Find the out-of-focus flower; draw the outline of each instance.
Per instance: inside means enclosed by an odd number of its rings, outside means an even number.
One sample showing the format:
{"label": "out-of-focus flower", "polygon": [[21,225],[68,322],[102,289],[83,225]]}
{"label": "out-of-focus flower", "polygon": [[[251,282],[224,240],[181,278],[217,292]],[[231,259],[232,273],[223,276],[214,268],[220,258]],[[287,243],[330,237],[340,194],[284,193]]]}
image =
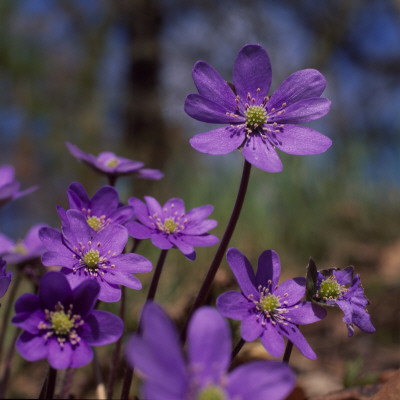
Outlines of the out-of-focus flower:
{"label": "out-of-focus flower", "polygon": [[144,375],[143,397],[147,400],[192,400],[205,399],[228,400],[242,399],[263,400],[277,400],[284,399],[294,386],[295,378],[290,368],[284,363],[261,361],[251,362],[241,366],[228,373],[231,353],[231,340],[229,327],[226,321],[219,315],[217,311],[209,307],[203,307],[197,310],[191,319],[188,328],[188,362],[184,359],[178,334],[172,322],[161,308],[155,304],[150,302],[145,305],[142,316],[142,336],[134,335],[129,341],[126,347],[126,356],[129,363]]}
{"label": "out-of-focus flower", "polygon": [[227,259],[242,292],[232,291],[225,292],[217,298],[217,309],[223,316],[242,321],[241,328],[241,336],[246,341],[253,341],[259,337],[266,350],[273,356],[282,356],[285,345],[283,337],[288,338],[301,352],[305,356],[311,359],[316,359],[316,355],[300,331],[297,326],[317,322],[326,316],[326,310],[310,302],[300,301],[305,295],[306,278],[293,278],[278,285],[281,269],[278,253],[272,250],[266,250],[259,257],[256,276],[248,259],[237,249],[232,248],[227,251]]}
{"label": "out-of-focus flower", "polygon": [[63,267],[61,271],[65,274],[72,288],[77,287],[83,280],[96,280],[100,286],[99,300],[109,302],[119,301],[121,294],[120,285],[139,290],[142,286],[140,282],[132,273],[138,273],[149,272],[152,268],[152,263],[142,256],[131,253],[121,254],[128,240],[128,231],[124,226],[117,224],[112,224],[98,232],[92,230],[82,213],[77,210],[67,210],[66,215],[68,222],[63,228],[62,233],[50,227],[42,228],[39,233],[40,238],[48,251],[43,254],[42,261],[45,266],[58,266]]}
{"label": "out-of-focus flower", "polygon": [[4,296],[7,291],[12,279],[12,274],[10,271],[6,271],[6,261],[1,258],[0,256],[0,298]]}
{"label": "out-of-focus flower", "polygon": [[183,200],[176,198],[169,199],[162,208],[157,200],[149,196],[145,197],[146,204],[136,198],[130,198],[129,203],[134,209],[134,214],[138,221],[131,221],[126,224],[130,235],[134,238],[139,239],[150,239],[153,245],[161,249],[168,249],[175,247],[179,249],[185,257],[190,260],[194,260],[196,256],[194,246],[208,246],[216,244],[218,240],[217,236],[206,233],[217,226],[217,221],[206,218],[210,215],[213,210],[213,206],[207,205],[196,208],[186,212]]}
{"label": "out-of-focus flower", "polygon": [[115,177],[120,176],[133,174],[138,178],[157,180],[161,179],[164,175],[162,172],[156,169],[142,168],[144,163],[132,160],[122,157],[120,157],[111,152],[103,152],[96,156],[86,153],[73,144],[67,142],[66,144],[71,154],[80,161],[84,162],[96,171],[102,174]]}
{"label": "out-of-focus flower", "polygon": [[23,191],[19,191],[20,186],[19,182],[15,180],[15,172],[14,168],[10,165],[4,165],[0,167],[0,207],[12,200],[28,194],[32,192],[37,189],[37,186],[32,187],[27,189]]}
{"label": "out-of-focus flower", "polygon": [[120,318],[110,313],[94,309],[100,288],[98,283],[92,280],[87,280],[78,285],[75,289],[71,288],[65,276],[59,272],[51,271],[44,275],[40,283],[38,296],[28,293],[21,296],[16,302],[15,306],[16,314],[12,320],[13,324],[24,330],[16,343],[17,350],[27,361],[35,361],[47,358],[50,365],[55,369],[78,368],[87,364],[92,360],[93,354],[92,346],[100,346],[112,343],[118,340],[123,332],[123,323]]}
{"label": "out-of-focus flower", "polygon": [[218,124],[229,124],[227,126],[194,136],[190,141],[192,147],[203,153],[216,155],[229,153],[239,148],[246,160],[258,168],[270,172],[280,172],[283,167],[275,148],[289,154],[300,155],[318,154],[326,151],[331,145],[331,140],[317,131],[298,125],[320,118],[328,113],[331,104],[328,99],[320,97],[326,86],[326,81],[322,74],[312,68],[295,72],[285,80],[271,96],[267,96],[270,87],[272,74],[269,56],[262,46],[250,44],[241,49],[234,63],[233,74],[234,91],[215,69],[203,61],[198,61],[193,68],[192,75],[199,94],[188,94],[185,103],[185,110],[188,115],[200,121]]}

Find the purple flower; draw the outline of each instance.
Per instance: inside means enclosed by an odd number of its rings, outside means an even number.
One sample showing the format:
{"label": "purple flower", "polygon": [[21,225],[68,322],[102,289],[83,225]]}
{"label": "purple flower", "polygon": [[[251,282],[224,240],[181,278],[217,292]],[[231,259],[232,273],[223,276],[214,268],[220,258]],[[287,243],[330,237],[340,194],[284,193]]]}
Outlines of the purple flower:
{"label": "purple flower", "polygon": [[320,97],[326,86],[325,78],[316,70],[308,69],[297,71],[287,78],[270,97],[267,96],[271,82],[271,64],[267,53],[261,46],[252,44],[243,46],[236,59],[233,70],[234,91],[213,67],[202,61],[198,61],[193,68],[192,75],[199,94],[189,94],[186,99],[185,106],[186,113],[197,120],[205,122],[230,125],[197,135],[189,141],[195,149],[203,153],[216,155],[229,153],[239,148],[248,162],[261,169],[270,172],[280,172],[283,167],[275,148],[289,154],[306,155],[322,153],[331,146],[331,140],[317,131],[296,124],[308,122],[322,117],[328,112],[331,104],[328,99]]}
{"label": "purple flower", "polygon": [[50,227],[41,228],[39,236],[48,251],[43,254],[42,261],[45,266],[58,266],[63,267],[61,271],[65,274],[72,288],[77,287],[81,282],[89,279],[98,281],[100,288],[99,299],[108,302],[114,302],[119,300],[121,295],[120,285],[139,290],[142,286],[140,282],[132,273],[150,272],[152,265],[148,260],[140,255],[131,253],[121,254],[128,240],[128,231],[124,226],[117,224],[110,225],[99,232],[95,232],[90,228],[81,212],[77,210],[67,210],[66,215],[68,222],[63,228],[62,233]]}
{"label": "purple flower", "polygon": [[[133,208],[129,206],[120,205],[118,191],[113,186],[105,186],[99,189],[90,200],[82,185],[76,181],[69,186],[67,193],[70,209],[75,209],[81,211],[90,227],[98,232],[110,224],[123,224],[132,218],[133,214]],[[66,211],[61,207],[56,207],[64,225],[67,223]]]}
{"label": "purple flower", "polygon": [[231,345],[230,331],[227,322],[219,315],[217,311],[209,307],[203,307],[197,310],[190,321],[188,329],[188,362],[184,359],[178,334],[172,322],[161,308],[153,303],[147,303],[144,308],[142,316],[142,336],[135,335],[128,341],[126,349],[126,356],[129,363],[143,374],[145,381],[143,389],[143,397],[148,400],[178,400],[215,399],[233,400],[238,399],[267,400],[277,400],[284,399],[294,386],[295,380],[294,374],[286,364],[277,362],[257,361],[243,365],[228,373],[227,371],[230,363]]}
{"label": "purple flower", "polygon": [[115,177],[124,175],[135,174],[136,177],[146,179],[157,180],[161,179],[164,175],[161,171],[154,169],[142,168],[144,164],[141,162],[132,160],[118,156],[111,152],[103,152],[96,156],[84,152],[74,145],[67,142],[66,144],[71,154],[80,161],[84,162],[96,171],[102,174]]}
{"label": "purple flower", "polygon": [[92,346],[100,346],[112,343],[118,340],[123,332],[123,321],[115,315],[104,311],[94,310],[100,288],[95,281],[85,281],[72,290],[64,275],[59,272],[52,271],[45,274],[40,282],[39,292],[38,296],[28,293],[21,296],[16,302],[15,306],[16,314],[12,320],[13,324],[24,330],[16,344],[17,351],[28,361],[35,361],[47,358],[50,365],[55,369],[78,368],[87,364],[92,360],[93,354]]}
{"label": "purple flower", "polygon": [[351,337],[354,333],[354,325],[358,326],[363,331],[369,333],[376,332],[372,324],[370,316],[367,311],[366,307],[369,303],[368,299],[365,297],[363,288],[360,282],[360,278],[358,274],[353,277],[354,271],[353,267],[349,266],[343,270],[335,269],[331,269],[327,271],[318,272],[317,283],[317,290],[313,300],[325,305],[338,307],[343,311],[344,315],[343,320],[346,324],[348,329],[348,335]]}
{"label": "purple flower", "polygon": [[6,272],[6,260],[5,262],[1,256],[0,259],[0,298],[4,296],[7,291],[12,279],[12,274],[10,271]]}
{"label": "purple flower", "polygon": [[318,321],[325,317],[326,311],[312,303],[299,301],[305,296],[305,278],[296,278],[288,280],[278,285],[281,268],[278,254],[272,250],[266,250],[259,257],[256,276],[248,259],[237,249],[232,248],[227,251],[227,259],[242,292],[232,291],[224,293],[217,298],[217,309],[223,316],[242,321],[241,328],[241,336],[246,341],[253,341],[259,337],[266,350],[273,356],[278,357],[282,355],[285,345],[283,337],[288,338],[301,352],[305,356],[311,359],[316,359],[316,355],[307,342],[296,325],[308,324]]}
{"label": "purple flower", "polygon": [[217,221],[205,219],[210,215],[213,210],[213,206],[207,205],[185,212],[185,206],[183,200],[177,198],[173,198],[167,201],[163,207],[151,196],[145,197],[146,204],[136,198],[129,198],[129,204],[134,207],[135,217],[139,220],[126,223],[130,235],[134,238],[139,239],[146,239],[150,238],[153,245],[161,249],[169,249],[173,247],[177,248],[182,252],[184,256],[190,260],[194,260],[196,256],[194,246],[208,246],[216,244],[219,240],[216,236],[206,233],[217,226]]}
{"label": "purple flower", "polygon": [[11,264],[19,264],[26,263],[41,257],[44,250],[44,246],[39,238],[39,230],[45,226],[45,224],[36,224],[30,228],[25,238],[16,242],[4,235],[0,234],[0,253],[7,262]]}
{"label": "purple flower", "polygon": [[13,167],[9,165],[0,166],[0,207],[12,200],[28,194],[32,192],[37,189],[37,186],[27,189],[23,191],[19,192],[20,183],[15,180],[15,171]]}

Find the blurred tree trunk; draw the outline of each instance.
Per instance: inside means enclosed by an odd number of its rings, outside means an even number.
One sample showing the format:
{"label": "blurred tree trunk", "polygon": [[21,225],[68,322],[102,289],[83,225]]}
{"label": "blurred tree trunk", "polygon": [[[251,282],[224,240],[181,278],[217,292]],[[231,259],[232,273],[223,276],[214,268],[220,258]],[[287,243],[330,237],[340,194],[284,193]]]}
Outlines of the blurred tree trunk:
{"label": "blurred tree trunk", "polygon": [[121,0],[116,3],[118,15],[125,25],[129,36],[130,48],[127,55],[128,71],[126,107],[124,113],[124,145],[132,149],[133,158],[144,161],[150,167],[162,167],[166,160],[168,152],[166,148],[167,144],[167,132],[161,109],[161,96],[159,88],[160,64],[160,52],[159,37],[162,24],[162,16],[155,0]]}

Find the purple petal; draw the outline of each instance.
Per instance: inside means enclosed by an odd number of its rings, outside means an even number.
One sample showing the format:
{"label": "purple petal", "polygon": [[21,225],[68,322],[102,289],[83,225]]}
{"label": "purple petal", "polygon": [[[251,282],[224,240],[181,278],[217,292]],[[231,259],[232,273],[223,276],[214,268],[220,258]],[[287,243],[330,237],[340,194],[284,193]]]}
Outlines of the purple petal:
{"label": "purple petal", "polygon": [[186,242],[182,241],[180,237],[174,235],[170,235],[169,240],[172,243],[180,250],[185,257],[192,261],[195,259],[195,251],[193,246]]}
{"label": "purple petal", "polygon": [[101,346],[116,342],[121,336],[124,329],[124,325],[121,319],[115,315],[105,311],[95,310],[84,319],[85,323],[80,337],[90,346]]}
{"label": "purple petal", "polygon": [[152,222],[149,217],[149,211],[147,208],[146,204],[144,204],[141,200],[131,197],[128,201],[129,205],[133,207],[134,209],[134,214],[135,216],[141,223],[150,228],[153,229],[153,225]]}
{"label": "purple petal", "polygon": [[243,320],[249,316],[249,309],[253,308],[253,304],[241,293],[234,291],[229,291],[222,294],[217,298],[216,302],[216,306],[219,312],[225,317],[237,320]]}
{"label": "purple petal", "polygon": [[15,245],[15,242],[11,239],[4,235],[0,233],[0,255],[3,255],[9,252],[13,252],[12,251]]}
{"label": "purple petal", "polygon": [[264,287],[269,286],[268,281],[272,281],[271,285],[274,289],[278,284],[281,271],[281,268],[279,256],[274,250],[265,250],[259,257],[258,262],[258,266],[256,274],[256,284],[257,288],[260,285]]}
{"label": "purple petal", "polygon": [[39,230],[39,238],[47,250],[56,252],[65,257],[73,256],[71,252],[63,243],[63,237],[61,232],[50,227],[44,227]]}
{"label": "purple petal", "polygon": [[315,353],[310,346],[300,331],[297,327],[297,326],[291,324],[286,328],[285,326],[285,330],[283,334],[297,347],[304,356],[314,361],[317,357]]}
{"label": "purple petal", "polygon": [[3,186],[13,181],[15,177],[15,170],[13,166],[9,165],[3,165],[1,166],[0,167],[0,186]]}
{"label": "purple petal", "polygon": [[51,367],[58,370],[61,369],[65,369],[71,366],[72,355],[73,351],[71,344],[67,341],[62,348],[56,339],[57,338],[51,337],[47,342],[48,355],[47,356],[49,363]]}
{"label": "purple petal", "polygon": [[288,313],[284,315],[286,319],[290,318],[290,323],[298,325],[304,325],[313,323],[322,320],[326,315],[326,310],[319,306],[315,304],[308,302],[301,302],[295,306],[288,309]]}
{"label": "purple petal", "polygon": [[186,235],[199,235],[204,234],[213,229],[218,225],[218,221],[209,219],[198,223],[197,225],[187,226],[182,232]]}
{"label": "purple petal", "polygon": [[100,289],[99,285],[96,281],[92,280],[85,280],[74,289],[72,294],[73,296],[73,303],[74,307],[73,309],[74,313],[80,315],[84,319],[89,312],[93,309],[96,303]]}
{"label": "purple petal", "polygon": [[236,111],[235,95],[227,83],[215,69],[204,61],[198,61],[194,66],[192,73],[193,79],[200,95],[220,105],[227,110],[233,113]]}
{"label": "purple petal", "polygon": [[197,247],[195,246],[202,247],[214,245],[219,242],[219,238],[213,235],[209,234],[204,234],[199,236],[193,235],[183,235],[180,237],[181,241],[182,241],[192,246]]}
{"label": "purple petal", "polygon": [[160,232],[156,232],[152,234],[150,238],[153,245],[161,249],[167,250],[173,247],[173,245],[169,240],[164,233]]}
{"label": "purple petal", "polygon": [[260,169],[269,172],[278,172],[282,171],[283,167],[278,155],[272,145],[268,141],[257,134],[258,135],[251,135],[244,145],[242,150],[242,154],[248,162]]}
{"label": "purple petal", "polygon": [[163,208],[163,212],[162,217],[166,218],[174,216],[179,216],[183,214],[185,214],[185,206],[183,200],[178,198],[171,198],[164,204]]}
{"label": "purple petal", "polygon": [[113,222],[114,223],[119,224],[123,224],[127,221],[131,219],[133,217],[134,213],[133,207],[129,206],[120,206],[116,211],[109,215],[109,217]]}
{"label": "purple petal", "polygon": [[249,316],[242,321],[241,328],[241,335],[244,340],[250,342],[256,340],[259,336],[263,334],[264,330],[264,328],[261,323],[261,320],[256,318],[258,317],[254,314]]}
{"label": "purple petal", "polygon": [[84,246],[91,238],[92,232],[90,227],[87,222],[82,212],[74,209],[71,209],[66,212],[69,224],[69,227],[64,227],[63,232],[66,237],[71,240],[73,237],[76,241],[76,243],[82,243]]}
{"label": "purple petal", "polygon": [[226,389],[229,394],[229,398],[247,399],[256,400],[282,400],[291,392],[295,384],[295,375],[289,367],[284,363],[273,361],[253,361],[234,369],[229,375]]}
{"label": "purple petal", "polygon": [[40,322],[46,320],[43,312],[40,308],[39,301],[38,297],[29,293],[27,293],[20,296],[17,300],[15,304],[15,308],[16,314],[12,319],[12,323],[20,328],[33,334],[38,334],[39,330],[38,326]]}
{"label": "purple petal", "polygon": [[97,191],[91,200],[90,204],[92,212],[92,214],[99,216],[104,215],[109,215],[113,211],[117,209],[119,204],[119,198],[118,193],[114,187],[108,186],[104,186]]}
{"label": "purple petal", "polygon": [[148,215],[153,216],[151,217],[157,216],[159,217],[163,215],[161,206],[156,199],[150,196],[145,196],[144,198],[146,202],[148,211]]}
{"label": "purple petal", "polygon": [[332,142],[328,137],[310,128],[296,125],[286,125],[281,132],[277,134],[276,139],[278,143],[276,146],[280,150],[286,153],[294,155],[306,155],[319,154],[324,152],[331,146]]}
{"label": "purple petal", "polygon": [[114,284],[109,283],[105,281],[97,280],[100,285],[100,290],[98,299],[105,302],[116,302],[120,300],[121,296],[121,290],[119,286]]}
{"label": "purple petal", "polygon": [[138,171],[136,175],[137,178],[147,179],[154,180],[158,180],[164,177],[164,173],[157,169],[143,168]]}
{"label": "purple petal", "polygon": [[282,124],[296,124],[308,122],[318,119],[324,116],[329,112],[331,104],[330,100],[323,98],[312,98],[308,99],[304,99],[284,108],[285,113],[279,115],[277,109],[274,113],[270,114],[268,120],[270,123],[275,122]]}
{"label": "purple petal", "polygon": [[[261,103],[263,98],[267,95],[271,84],[272,73],[271,68],[271,64],[267,53],[260,45],[245,45],[240,51],[235,61],[233,71],[233,80],[236,91],[243,102],[246,102],[248,93],[257,99],[257,93]],[[260,89],[259,93],[256,92]]]}
{"label": "purple petal", "polygon": [[87,208],[90,202],[90,200],[83,186],[78,182],[73,182],[69,187],[67,193],[69,203],[69,207],[72,209],[77,209],[81,211],[82,211],[82,208]]}
{"label": "purple petal", "polygon": [[104,255],[109,251],[117,255],[121,254],[128,240],[128,232],[127,228],[121,225],[117,224],[111,224],[103,229],[99,232],[93,237],[93,242],[96,247],[96,243],[102,243],[99,249],[102,255]]}
{"label": "purple petal", "polygon": [[224,124],[237,123],[239,118],[234,114],[232,114],[232,107],[226,108],[221,104],[216,103],[210,99],[198,94],[189,94],[185,100],[184,109],[187,114],[193,118],[200,121],[209,123]]}
{"label": "purple petal", "polygon": [[290,279],[280,284],[278,288],[274,291],[274,295],[279,296],[282,298],[281,300],[285,301],[287,306],[291,306],[299,302],[305,295],[305,291],[306,279],[304,278],[293,278],[295,279]]}
{"label": "purple petal", "polygon": [[142,287],[142,285],[138,278],[130,274],[119,273],[118,271],[114,272],[115,271],[109,271],[104,274],[103,279],[107,282],[111,284],[118,285],[122,285],[130,288],[136,290],[140,290]]}
{"label": "purple petal", "polygon": [[227,253],[227,259],[228,263],[232,270],[239,286],[245,296],[253,295],[257,300],[259,297],[259,293],[255,286],[256,284],[256,279],[251,265],[247,258],[238,250],[234,248],[230,248]]}
{"label": "purple petal", "polygon": [[18,339],[16,343],[16,348],[20,355],[25,359],[29,361],[37,361],[47,357],[47,349],[44,340],[43,336],[32,335],[31,333],[27,332],[23,332]]}
{"label": "purple petal", "polygon": [[276,328],[268,319],[265,324],[263,333],[260,337],[261,342],[270,355],[275,357],[279,357],[284,353],[285,342],[283,338]]}
{"label": "purple petal", "polygon": [[190,365],[195,372],[196,378],[201,385],[210,382],[218,382],[230,364],[231,352],[231,336],[229,327],[227,321],[214,309],[210,307],[202,307],[195,312],[190,321],[188,328],[188,357],[190,361]]}
{"label": "purple petal", "polygon": [[51,251],[49,252],[45,252],[42,256],[42,263],[46,266],[54,266],[63,267],[71,269],[77,264],[76,258],[75,260],[71,252],[68,256],[61,255],[57,252]]}
{"label": "purple petal", "polygon": [[149,239],[153,230],[142,224],[136,221],[130,221],[132,222],[128,222],[125,226],[128,230],[129,235],[137,239]]}
{"label": "purple petal", "polygon": [[132,253],[128,253],[126,254],[122,254],[111,258],[109,261],[116,265],[116,270],[120,272],[129,273],[144,273],[152,271],[152,265],[150,261],[144,257],[138,254]]}
{"label": "purple petal", "polygon": [[281,108],[282,104],[285,103],[289,106],[290,105],[301,100],[316,97],[320,97],[326,86],[326,81],[323,75],[319,71],[312,69],[306,69],[295,72],[282,82],[282,83],[271,96],[268,102],[268,110],[273,108],[277,109]]}
{"label": "purple petal", "polygon": [[90,155],[84,152],[76,146],[70,143],[66,142],[66,146],[67,146],[71,154],[79,160],[88,162],[89,163],[91,162],[91,158]]}
{"label": "purple petal", "polygon": [[187,227],[189,227],[193,224],[196,224],[201,221],[205,219],[213,212],[214,208],[212,205],[207,205],[203,206],[192,209],[186,213],[186,218],[188,219],[188,223]]}
{"label": "purple petal", "polygon": [[71,362],[70,367],[73,368],[79,368],[90,363],[92,361],[93,355],[93,351],[89,345],[84,341],[81,340],[77,346],[72,353],[71,358]]}
{"label": "purple petal", "polygon": [[245,139],[245,130],[234,127],[229,126],[223,127],[203,133],[195,135],[190,141],[191,146],[198,151],[206,154],[217,155],[227,154],[240,147]]}
{"label": "purple petal", "polygon": [[337,270],[333,272],[333,274],[336,278],[337,282],[342,285],[347,285],[351,284],[353,279],[354,269],[351,265],[343,270]]}
{"label": "purple petal", "polygon": [[64,274],[54,271],[47,272],[41,279],[39,290],[39,298],[40,304],[42,309],[47,309],[53,311],[56,304],[60,301],[63,305],[68,307],[71,303],[72,297],[72,291],[70,286]]}

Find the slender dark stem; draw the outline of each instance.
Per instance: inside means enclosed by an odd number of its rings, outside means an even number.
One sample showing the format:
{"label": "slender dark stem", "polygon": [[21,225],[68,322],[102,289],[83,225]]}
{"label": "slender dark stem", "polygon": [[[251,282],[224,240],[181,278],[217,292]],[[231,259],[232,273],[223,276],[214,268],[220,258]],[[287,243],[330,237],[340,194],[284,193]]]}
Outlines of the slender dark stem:
{"label": "slender dark stem", "polygon": [[284,362],[288,364],[289,362],[289,361],[293,347],[293,343],[289,340],[288,339],[287,343],[283,359],[283,363]]}
{"label": "slender dark stem", "polygon": [[5,398],[5,395],[7,387],[8,380],[9,378],[12,359],[15,352],[15,344],[18,337],[22,330],[18,327],[15,331],[14,335],[13,340],[9,348],[6,359],[4,365],[4,369],[2,378],[0,386],[0,399],[1,399]]}
{"label": "slender dark stem", "polygon": [[113,174],[115,175],[107,175],[109,185],[115,187],[115,186],[117,179],[117,175]]}
{"label": "slender dark stem", "polygon": [[56,384],[57,370],[53,368],[50,366],[48,372],[46,394],[45,399],[53,399],[54,397],[55,386]]}
{"label": "slender dark stem", "polygon": [[16,278],[14,283],[11,287],[10,292],[5,309],[3,316],[1,327],[0,338],[0,359],[1,361],[3,351],[5,336],[7,329],[8,324],[11,310],[13,305],[14,305],[14,300],[16,296],[21,279],[21,275],[17,272],[16,274]]}
{"label": "slender dark stem", "polygon": [[245,160],[240,184],[235,204],[231,216],[224,234],[217,251],[201,287],[190,312],[183,330],[181,336],[182,341],[185,341],[186,331],[189,319],[196,309],[203,305],[208,294],[211,286],[222,260],[232,236],[241,211],[246,193],[250,175],[251,165],[247,160]]}
{"label": "slender dark stem", "polygon": [[[110,374],[109,376],[107,392],[107,399],[113,399],[113,392],[116,373],[119,361],[120,354],[122,343],[122,335],[115,345],[115,347]],[[120,310],[119,317],[124,321],[125,310],[126,294],[125,289],[126,289],[123,285],[121,288],[121,297]]]}
{"label": "slender dark stem", "polygon": [[130,252],[130,253],[134,253],[137,249],[142,240],[143,239],[136,239],[135,237],[132,248]]}
{"label": "slender dark stem", "polygon": [[[159,281],[165,261],[168,251],[169,250],[161,250],[161,251],[152,280],[150,286],[147,297],[146,301],[153,300],[155,296],[158,286]],[[125,400],[129,398],[129,393],[133,376],[133,369],[127,366],[124,379],[123,384],[121,395],[121,400]],[[140,318],[138,329],[138,333],[140,333],[142,320]]]}
{"label": "slender dark stem", "polygon": [[245,342],[242,337],[236,345],[232,352],[231,357],[231,363],[233,360],[242,348]]}

